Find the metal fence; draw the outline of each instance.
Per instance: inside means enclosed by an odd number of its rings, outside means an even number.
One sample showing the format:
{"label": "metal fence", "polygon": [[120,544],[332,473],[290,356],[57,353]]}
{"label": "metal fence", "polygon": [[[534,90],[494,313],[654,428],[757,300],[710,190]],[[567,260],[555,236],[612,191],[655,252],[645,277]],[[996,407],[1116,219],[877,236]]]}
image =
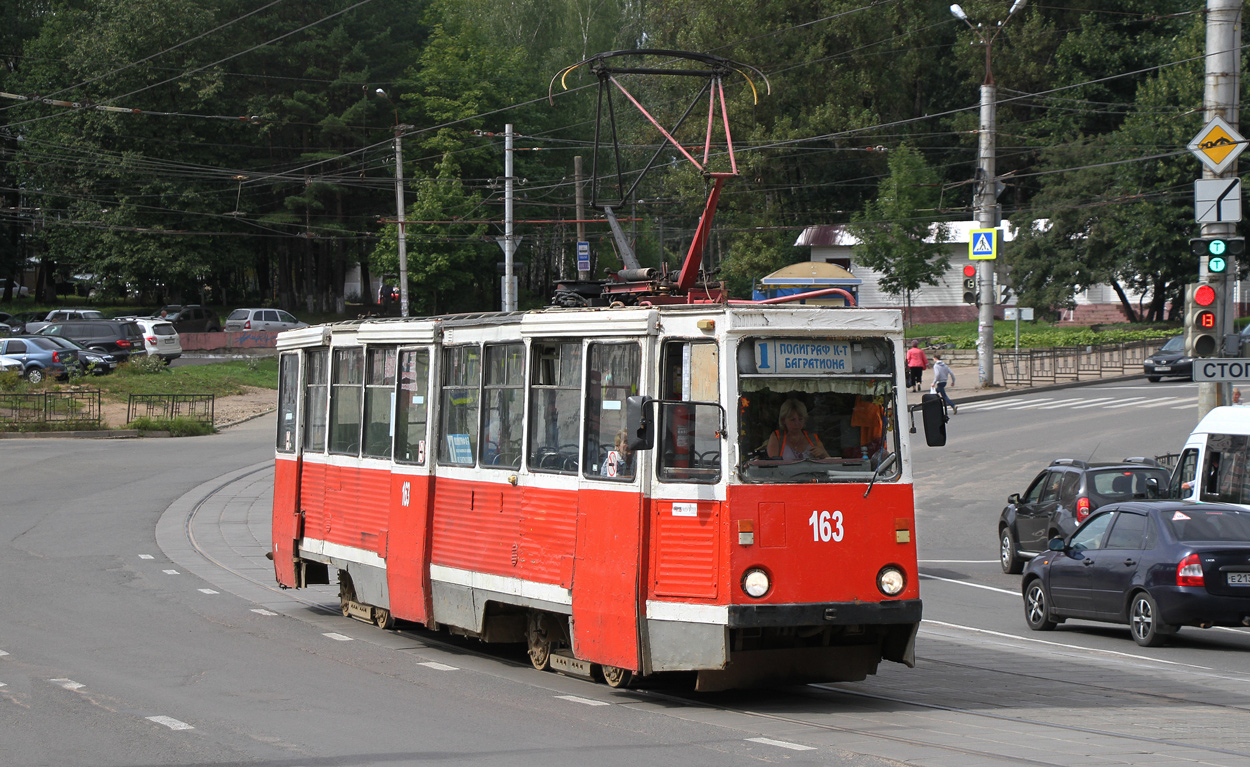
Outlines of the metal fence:
{"label": "metal fence", "polygon": [[1080,347],[1070,346],[1014,351],[997,352],[1004,386],[1032,386],[1042,383],[1050,383],[1122,375],[1129,372],[1142,372],[1142,366],[1146,358],[1168,339],[1161,338],[1148,340]]}
{"label": "metal fence", "polygon": [[129,396],[127,415],[127,424],[141,418],[147,418],[159,420],[171,420],[177,418],[186,418],[210,424],[214,423],[215,396],[210,394],[133,394]]}
{"label": "metal fence", "polygon": [[0,429],[7,425],[49,423],[89,423],[98,425],[101,419],[101,392],[97,390],[31,393],[24,394],[12,393],[0,394]]}

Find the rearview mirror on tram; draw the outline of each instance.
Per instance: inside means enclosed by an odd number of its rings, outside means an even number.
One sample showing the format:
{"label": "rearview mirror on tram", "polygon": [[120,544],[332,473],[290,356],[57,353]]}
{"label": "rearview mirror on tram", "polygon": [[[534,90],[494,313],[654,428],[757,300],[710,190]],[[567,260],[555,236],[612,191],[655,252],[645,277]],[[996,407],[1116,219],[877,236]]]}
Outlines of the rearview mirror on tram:
{"label": "rearview mirror on tram", "polygon": [[648,450],[654,448],[654,424],[653,411],[650,407],[654,401],[652,397],[640,395],[626,397],[626,414],[627,446],[632,450]]}
{"label": "rearview mirror on tram", "polygon": [[945,408],[940,396],[927,394],[922,397],[921,410],[926,443],[930,447],[942,446],[946,445],[946,423],[948,418],[944,412]]}

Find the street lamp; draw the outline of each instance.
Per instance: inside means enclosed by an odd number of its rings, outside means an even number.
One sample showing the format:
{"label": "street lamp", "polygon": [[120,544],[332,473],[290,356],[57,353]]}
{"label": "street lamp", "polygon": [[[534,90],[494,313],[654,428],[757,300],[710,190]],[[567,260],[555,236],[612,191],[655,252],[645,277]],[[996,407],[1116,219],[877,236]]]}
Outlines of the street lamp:
{"label": "street lamp", "polygon": [[[1006,23],[1026,5],[1027,0],[1015,0],[1006,18],[998,23],[988,34],[978,25],[974,26],[960,4],[952,4],[949,9],[955,17],[963,22],[977,35],[985,49],[985,78],[980,90],[979,167],[980,185],[977,191],[977,213],[978,227],[984,229],[996,228],[1001,222],[997,206],[997,179],[995,170],[996,88],[992,73],[992,45]],[[979,385],[983,387],[993,386],[994,312],[995,292],[993,263],[987,260],[980,263],[980,306],[978,320],[978,351]]]}
{"label": "street lamp", "polygon": [[397,241],[399,268],[400,306],[402,317],[409,317],[409,296],[406,243],[404,184],[402,162],[402,133],[412,126],[399,123],[397,105],[382,88],[376,88],[375,93],[390,102],[394,109],[395,186],[397,213]]}

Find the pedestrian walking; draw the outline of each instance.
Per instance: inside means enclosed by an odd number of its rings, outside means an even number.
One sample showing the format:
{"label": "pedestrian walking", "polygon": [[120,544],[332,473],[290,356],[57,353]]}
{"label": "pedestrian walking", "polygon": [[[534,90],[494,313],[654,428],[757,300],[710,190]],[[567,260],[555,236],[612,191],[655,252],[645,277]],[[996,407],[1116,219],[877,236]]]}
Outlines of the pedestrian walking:
{"label": "pedestrian walking", "polygon": [[910,390],[920,391],[922,380],[923,372],[928,366],[928,361],[924,351],[920,348],[919,341],[913,341],[906,353],[905,360],[907,376],[907,385]]}
{"label": "pedestrian walking", "polygon": [[955,381],[955,377],[949,365],[942,359],[941,354],[935,354],[933,366],[934,372],[934,385],[936,389],[936,393],[940,395],[944,401],[951,409],[952,413],[957,413],[957,407],[946,392],[946,387],[948,383],[954,385]]}

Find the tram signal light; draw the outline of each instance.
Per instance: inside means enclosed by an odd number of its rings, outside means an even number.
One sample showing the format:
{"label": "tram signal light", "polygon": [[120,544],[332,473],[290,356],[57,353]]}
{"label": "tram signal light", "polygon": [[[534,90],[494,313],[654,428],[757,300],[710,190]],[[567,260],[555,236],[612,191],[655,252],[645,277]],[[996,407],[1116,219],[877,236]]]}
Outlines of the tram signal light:
{"label": "tram signal light", "polygon": [[1221,347],[1221,318],[1223,306],[1223,299],[1221,286],[1202,283],[1188,285],[1186,289],[1185,316],[1185,352],[1188,357],[1201,358],[1214,356]]}
{"label": "tram signal light", "polygon": [[1243,237],[1215,237],[1211,238],[1194,238],[1190,240],[1191,250],[1192,255],[1208,258],[1207,269],[1210,276],[1214,278],[1222,278],[1226,276],[1230,259],[1243,255],[1245,250],[1245,242]]}
{"label": "tram signal light", "polygon": [[976,267],[970,264],[963,267],[963,279],[962,283],[964,303],[972,304],[977,302]]}

